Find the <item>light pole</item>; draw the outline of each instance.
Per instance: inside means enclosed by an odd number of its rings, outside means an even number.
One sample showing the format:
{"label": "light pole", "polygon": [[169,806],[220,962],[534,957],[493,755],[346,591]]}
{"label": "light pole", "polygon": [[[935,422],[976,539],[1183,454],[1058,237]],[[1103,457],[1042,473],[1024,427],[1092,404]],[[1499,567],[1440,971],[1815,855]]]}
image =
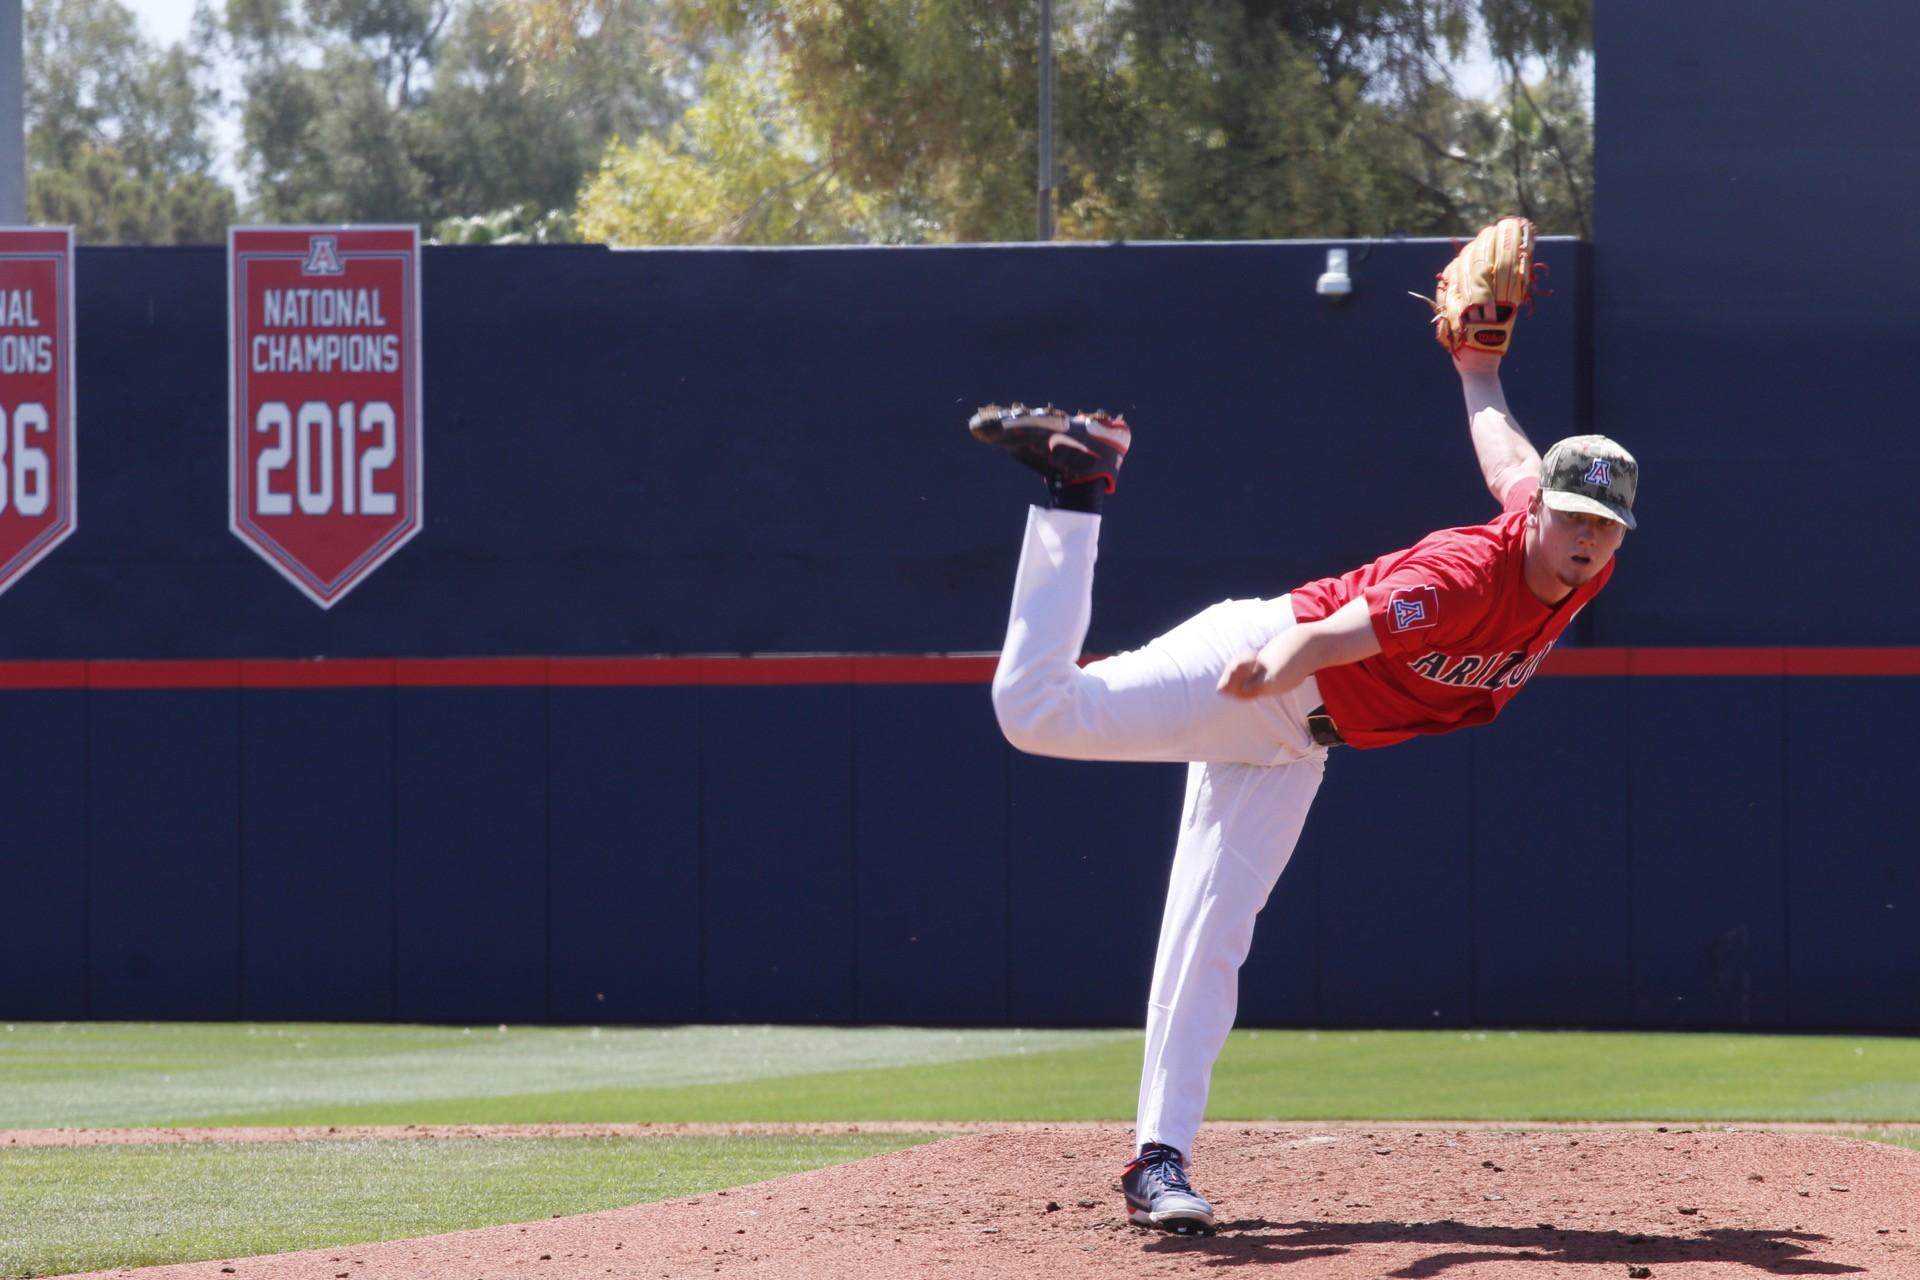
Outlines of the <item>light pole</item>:
{"label": "light pole", "polygon": [[24,157],[23,9],[21,0],[0,0],[0,225],[23,225],[26,220],[25,162]]}
{"label": "light pole", "polygon": [[[1041,21],[1039,39],[1039,121],[1037,215],[1037,240],[1050,241],[1053,237],[1053,146],[1052,92],[1053,86],[1052,21],[1052,0],[1041,0]],[[1,4],[17,0],[0,0]]]}

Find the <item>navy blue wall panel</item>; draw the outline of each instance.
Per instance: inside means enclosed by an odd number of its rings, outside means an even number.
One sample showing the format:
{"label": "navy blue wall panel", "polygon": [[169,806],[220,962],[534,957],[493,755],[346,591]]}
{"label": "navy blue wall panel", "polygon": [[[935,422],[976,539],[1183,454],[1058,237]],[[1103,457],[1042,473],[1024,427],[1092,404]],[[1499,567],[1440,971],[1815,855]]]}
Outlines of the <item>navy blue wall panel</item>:
{"label": "navy blue wall panel", "polygon": [[241,754],[243,887],[240,922],[245,955],[241,1012],[250,1019],[361,1020],[394,1017],[394,690],[356,689],[247,689],[241,695]]}
{"label": "navy blue wall panel", "polygon": [[1785,827],[1785,681],[1777,678],[1719,678],[1708,680],[1641,678],[1631,684],[1633,745],[1629,768],[1633,867],[1634,1021],[1642,1026],[1756,1028],[1781,1026],[1788,1019],[1789,913]]}
{"label": "navy blue wall panel", "polygon": [[1451,1027],[1472,1024],[1474,934],[1481,924],[1472,896],[1472,758],[1470,738],[1456,736],[1418,740],[1382,751],[1333,750],[1315,810],[1311,835],[1319,861],[1320,1012],[1323,1025]]}
{"label": "navy blue wall panel", "polygon": [[700,727],[703,878],[700,893],[703,1020],[725,1022],[845,1023],[854,1020],[856,1008],[855,954],[858,918],[853,842],[852,688],[844,685],[703,689]]}
{"label": "navy blue wall panel", "polygon": [[1628,680],[1621,678],[1534,679],[1488,732],[1473,735],[1472,884],[1476,1021],[1490,1025],[1590,1027],[1626,1025],[1631,1019],[1631,843],[1628,762],[1633,746]]}
{"label": "navy blue wall panel", "polygon": [[854,690],[854,837],[857,873],[857,1017],[862,1022],[1009,1026],[1009,896],[1015,885],[1010,863],[1007,801],[1010,751],[998,732],[987,688],[980,685],[862,686]]}
{"label": "navy blue wall panel", "polygon": [[[175,583],[176,603],[212,604],[212,583],[196,575],[176,584],[175,574],[244,561],[230,553],[241,546],[227,531],[227,303],[224,247],[170,249],[86,247],[75,258],[75,320],[80,519],[73,537],[24,585],[38,586],[46,568],[68,562],[106,575],[115,588],[136,590],[148,583]],[[204,630],[214,621],[190,607],[158,612],[99,597],[89,621],[110,633],[93,635],[100,654],[138,657],[185,638],[169,627]],[[264,581],[219,603],[219,624],[247,617]],[[76,604],[88,604],[83,588]]]}
{"label": "navy blue wall panel", "polygon": [[[1867,610],[1769,608],[1782,578],[1818,579],[1831,600],[1879,598],[1886,583],[1912,578],[1900,540],[1864,538],[1852,513],[1905,509],[1920,441],[1909,429],[1920,378],[1910,347],[1920,327],[1920,295],[1894,289],[1866,304],[1833,287],[1832,246],[1871,226],[1906,226],[1920,199],[1920,84],[1911,62],[1920,27],[1910,0],[1837,0],[1814,7],[1777,0],[1611,0],[1595,6],[1595,420],[1636,449],[1643,464],[1645,515],[1631,574],[1622,572],[1596,625],[1605,643],[1913,643],[1920,639],[1920,596],[1903,592]],[[1899,234],[1873,246],[1873,272],[1878,280],[1920,280],[1920,239]],[[1734,494],[1794,493],[1814,519],[1753,519]],[[1685,269],[1676,273],[1664,246],[1685,245]],[[1783,110],[1778,85],[1806,85]]]}
{"label": "navy blue wall panel", "polygon": [[1011,762],[1007,817],[1011,864],[1011,1018],[1017,1026],[1142,1026],[1187,773],[1183,765],[1089,763],[1015,755]]}
{"label": "navy blue wall panel", "polygon": [[88,698],[88,969],[90,989],[86,1015],[93,1018],[228,1019],[241,1015],[242,934],[238,924],[241,898],[239,693],[236,689],[93,691]]}
{"label": "navy blue wall panel", "polygon": [[1788,682],[1787,772],[1793,783],[1786,815],[1790,867],[1791,1013],[1795,1026],[1920,1031],[1920,862],[1916,858],[1914,806],[1920,795],[1920,754],[1905,740],[1920,717],[1920,679],[1800,679]]}
{"label": "navy blue wall panel", "polygon": [[660,688],[554,688],[550,695],[551,737],[550,769],[551,999],[547,1017],[566,1022],[689,1022],[699,1019],[700,966],[700,817],[699,690],[688,686]]}
{"label": "navy blue wall panel", "polygon": [[86,760],[85,694],[71,690],[23,690],[6,693],[0,722],[0,814],[0,904],[6,904],[6,926],[0,930],[0,1020],[80,1018],[85,1016],[87,963]]}
{"label": "navy blue wall panel", "polygon": [[547,878],[547,690],[536,688],[408,688],[395,691],[395,950],[397,1015],[402,1019],[437,1021],[532,1021],[546,1016],[549,901]]}
{"label": "navy blue wall panel", "polygon": [[[0,600],[10,657],[303,657],[742,652],[953,652],[998,646],[1020,511],[1038,482],[964,432],[971,408],[988,398],[1046,398],[1128,412],[1139,433],[1103,548],[1103,605],[1089,643],[1107,652],[1141,641],[1218,598],[1272,593],[1361,562],[1435,528],[1491,515],[1468,444],[1455,376],[1405,289],[1426,287],[1452,248],[1433,239],[1355,246],[1356,296],[1337,309],[1312,292],[1327,246],[1309,243],[975,246],[890,250],[614,252],[595,246],[436,248],[424,252],[426,528],[331,611],[318,610],[227,531],[225,254],[213,248],[79,250],[77,281],[80,350],[114,355],[78,363],[86,511],[75,537]],[[1584,248],[1552,241],[1555,293],[1525,325],[1506,382],[1518,414],[1545,441],[1582,426]],[[850,409],[848,369],[858,367],[862,407]]]}
{"label": "navy blue wall panel", "polygon": [[[1325,244],[1066,245],[767,251],[444,248],[425,253],[426,528],[332,611],[318,610],[227,532],[225,262],[220,249],[82,249],[77,263],[83,512],[77,535],[0,598],[4,659],[990,650],[999,644],[1021,507],[1037,482],[960,429],[977,401],[1020,396],[1126,411],[1139,434],[1105,527],[1092,651],[1130,647],[1224,596],[1273,593],[1490,512],[1463,428],[1457,383],[1404,290],[1426,288],[1450,246],[1413,240],[1353,245],[1354,298],[1336,309],[1313,294]],[[1066,764],[1012,756],[988,727],[982,688],[7,692],[9,739],[0,892],[69,906],[67,928],[24,922],[0,946],[0,1002],[60,1016],[888,1020],[1138,1024],[1181,796],[1179,768]],[[1546,242],[1554,292],[1522,326],[1505,379],[1517,415],[1539,443],[1592,426],[1620,437],[1644,462],[1643,527],[1571,639],[1606,644],[1919,644],[1920,611],[1898,538],[1868,537],[1874,512],[1903,511],[1917,463],[1919,292],[1836,292],[1831,245],[1920,207],[1920,97],[1908,0],[1836,0],[1818,13],[1772,0],[1612,0],[1596,9],[1596,246]],[[1379,753],[1337,752],[1300,850],[1263,916],[1243,988],[1248,1023],[1920,1027],[1920,953],[1903,797],[1914,791],[1913,681],[1645,678],[1542,681],[1491,731]],[[1920,239],[1895,236],[1872,250],[1881,279],[1920,279]],[[1872,610],[1771,607],[1786,580]],[[1797,519],[1758,516],[1750,495],[1790,495]],[[1782,112],[1775,85],[1816,84]],[[1689,245],[1684,273],[1651,246]]]}
{"label": "navy blue wall panel", "polygon": [[[19,841],[55,854],[0,862],[7,892],[37,905],[8,936],[7,1017],[390,1018],[454,1021],[747,1021],[1138,1025],[1181,800],[1183,768],[1054,762],[1013,753],[997,738],[983,685],[671,688],[10,691],[8,721],[35,744],[32,790],[4,796]],[[1920,716],[1920,682],[1906,678],[1542,678],[1492,730],[1369,753],[1336,751],[1300,848],[1262,917],[1243,982],[1242,1025],[1539,1025],[1911,1030],[1920,1025],[1920,943],[1907,925],[1916,883],[1901,799],[1920,783],[1913,753],[1881,750],[1870,729]]]}

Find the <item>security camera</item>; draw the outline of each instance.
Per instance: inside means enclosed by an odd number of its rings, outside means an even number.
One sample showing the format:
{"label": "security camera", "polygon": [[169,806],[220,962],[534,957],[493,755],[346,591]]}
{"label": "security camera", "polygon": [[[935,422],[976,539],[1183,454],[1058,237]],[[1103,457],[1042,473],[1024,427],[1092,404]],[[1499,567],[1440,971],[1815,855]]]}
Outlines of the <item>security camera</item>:
{"label": "security camera", "polygon": [[1328,249],[1325,270],[1319,277],[1316,286],[1316,293],[1336,303],[1344,300],[1352,291],[1352,282],[1349,272],[1349,250],[1342,248]]}

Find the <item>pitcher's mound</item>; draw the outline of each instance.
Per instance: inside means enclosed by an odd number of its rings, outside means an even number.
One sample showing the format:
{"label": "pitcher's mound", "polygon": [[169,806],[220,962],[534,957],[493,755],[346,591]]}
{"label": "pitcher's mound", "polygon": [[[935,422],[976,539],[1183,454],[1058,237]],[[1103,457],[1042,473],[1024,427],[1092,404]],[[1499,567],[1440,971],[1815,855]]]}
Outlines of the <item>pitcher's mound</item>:
{"label": "pitcher's mound", "polygon": [[791,1280],[895,1276],[1016,1277],[1044,1280],[1210,1274],[1241,1264],[1305,1263],[1272,1275],[1301,1280],[1657,1277],[1661,1280],[1860,1274],[1880,1280],[1920,1280],[1920,1152],[1820,1135],[1705,1131],[1489,1131],[1214,1126],[1201,1136],[1191,1173],[1197,1191],[1214,1201],[1222,1226],[1213,1237],[1175,1237],[1128,1226],[1116,1181],[1131,1140],[1125,1128],[1059,1128],[969,1135],[765,1184],[653,1205],[395,1243],[149,1269],[142,1278],[319,1280],[634,1277],[755,1275]]}

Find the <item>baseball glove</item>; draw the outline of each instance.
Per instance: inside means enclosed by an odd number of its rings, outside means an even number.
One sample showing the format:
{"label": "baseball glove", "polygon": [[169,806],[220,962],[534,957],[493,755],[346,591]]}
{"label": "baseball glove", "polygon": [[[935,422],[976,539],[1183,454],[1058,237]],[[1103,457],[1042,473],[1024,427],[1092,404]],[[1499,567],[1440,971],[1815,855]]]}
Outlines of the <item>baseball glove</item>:
{"label": "baseball glove", "polygon": [[1451,353],[1466,349],[1502,354],[1507,350],[1521,305],[1531,306],[1535,273],[1546,269],[1533,261],[1535,229],[1531,220],[1510,215],[1481,230],[1438,275],[1435,297],[1414,294],[1433,309],[1436,340]]}

